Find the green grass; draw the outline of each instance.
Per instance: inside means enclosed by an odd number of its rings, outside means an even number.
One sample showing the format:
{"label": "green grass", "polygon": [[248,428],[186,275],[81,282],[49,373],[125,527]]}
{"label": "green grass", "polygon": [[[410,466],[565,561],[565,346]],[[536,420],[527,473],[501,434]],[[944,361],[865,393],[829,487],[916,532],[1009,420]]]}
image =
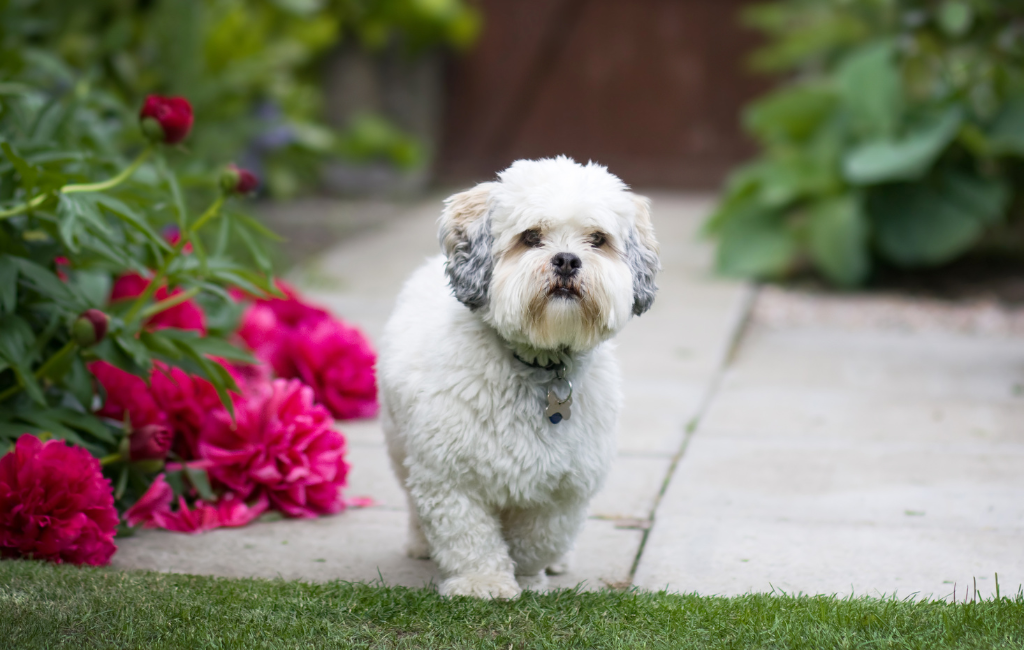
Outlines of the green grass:
{"label": "green grass", "polygon": [[241,580],[56,566],[36,562],[2,561],[0,565],[0,647],[25,648],[542,648],[1016,648],[1024,648],[1024,594],[974,603],[914,602],[889,599],[756,595],[727,598],[657,593],[608,591],[585,594],[566,590],[541,595],[529,594],[511,602],[485,602],[462,598],[445,600],[430,591],[343,583],[316,584],[248,579]]}

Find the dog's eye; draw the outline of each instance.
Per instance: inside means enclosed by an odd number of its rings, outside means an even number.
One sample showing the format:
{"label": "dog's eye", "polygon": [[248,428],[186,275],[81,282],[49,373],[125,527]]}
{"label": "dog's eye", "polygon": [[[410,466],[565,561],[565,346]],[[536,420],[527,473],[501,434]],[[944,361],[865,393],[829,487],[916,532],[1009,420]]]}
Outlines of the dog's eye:
{"label": "dog's eye", "polygon": [[533,229],[529,229],[520,234],[520,240],[525,246],[533,248],[541,245],[541,234],[539,230]]}
{"label": "dog's eye", "polygon": [[603,233],[599,232],[591,233],[589,240],[592,246],[599,248],[605,244],[607,240],[607,236]]}

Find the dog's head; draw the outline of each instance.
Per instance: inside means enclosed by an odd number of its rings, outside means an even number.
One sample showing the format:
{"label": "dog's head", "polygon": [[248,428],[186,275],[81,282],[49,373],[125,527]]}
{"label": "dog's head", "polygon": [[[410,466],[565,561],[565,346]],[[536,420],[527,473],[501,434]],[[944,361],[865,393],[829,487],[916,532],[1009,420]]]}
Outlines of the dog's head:
{"label": "dog's head", "polygon": [[543,350],[586,351],[621,330],[631,314],[640,315],[652,306],[656,290],[655,276],[659,268],[658,247],[650,220],[649,201],[628,191],[627,185],[598,164],[581,165],[565,157],[532,161],[520,160],[498,175],[498,181],[481,184],[447,199],[440,223],[439,241],[447,258],[446,271],[456,298],[472,310],[477,311],[505,340]]}

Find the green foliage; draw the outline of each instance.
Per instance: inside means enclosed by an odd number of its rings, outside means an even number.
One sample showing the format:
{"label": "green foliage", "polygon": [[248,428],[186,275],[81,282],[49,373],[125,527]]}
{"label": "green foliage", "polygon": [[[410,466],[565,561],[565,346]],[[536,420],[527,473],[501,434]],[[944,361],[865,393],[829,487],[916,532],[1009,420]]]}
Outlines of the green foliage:
{"label": "green foliage", "polygon": [[735,171],[706,230],[719,240],[718,266],[723,272],[756,277],[779,277],[813,267],[836,285],[851,286],[865,282],[879,263],[909,267],[944,264],[974,248],[985,235],[1007,221],[1015,202],[1024,148],[1024,25],[1020,0],[781,0],[753,6],[746,14],[746,22],[767,33],[771,42],[754,56],[754,64],[762,70],[792,72],[790,81],[746,109],[744,125],[763,145],[761,158]]}
{"label": "green foliage", "polygon": [[[418,649],[507,648],[554,649],[790,649],[855,648],[869,650],[1017,649],[1024,645],[1024,594],[1016,592],[996,598],[952,602],[913,599],[762,594],[722,597],[656,592],[555,590],[545,593],[527,592],[513,601],[485,601],[466,597],[442,598],[431,590],[342,582],[314,583],[278,580],[235,579],[136,571],[130,572],[8,560],[0,561],[0,637],[16,648],[395,648]],[[309,563],[335,560],[330,558],[308,558]]]}
{"label": "green foliage", "polygon": [[[115,96],[78,78],[55,58],[36,51],[0,82],[0,454],[23,432],[63,438],[102,458],[116,456],[127,434],[123,423],[107,421],[92,414],[104,398],[86,365],[99,359],[146,377],[157,359],[210,380],[229,409],[228,391],[237,389],[231,376],[210,356],[251,361],[248,354],[230,345],[226,338],[234,331],[239,309],[226,290],[235,286],[259,295],[273,291],[269,265],[261,243],[267,231],[229,200],[221,211],[217,175],[191,178],[185,188],[165,162],[165,153],[143,142],[138,126],[137,107],[122,105]],[[207,312],[208,336],[175,329],[145,330],[145,319],[173,305],[174,297],[156,301],[152,294],[108,304],[113,280],[126,272],[149,274],[156,268],[168,285],[199,301]],[[71,325],[86,309],[99,309],[110,316],[108,335],[98,344],[81,349],[71,338]],[[108,467],[122,505],[131,502],[148,483],[148,473],[139,465],[118,462]],[[160,231],[174,225],[183,233],[182,244],[172,247]],[[245,251],[239,256],[228,252],[227,241],[241,241]],[[205,228],[194,207],[211,203]],[[194,254],[181,254],[187,241],[194,245]]]}
{"label": "green foliage", "polygon": [[[338,42],[349,36],[372,49],[397,41],[407,44],[411,52],[438,44],[467,45],[478,31],[478,14],[462,0],[91,0],[82,3],[63,0],[0,0],[0,56],[7,67],[30,66],[34,50],[45,50],[99,88],[133,107],[148,93],[188,96],[196,114],[196,128],[190,143],[191,156],[180,167],[185,174],[201,174],[234,160],[258,167],[272,195],[288,195],[309,184],[321,159],[348,153],[348,140],[360,137],[358,124],[340,133],[321,123],[322,103],[317,62]],[[410,163],[408,147],[397,151],[390,140],[368,154],[407,167]]]}

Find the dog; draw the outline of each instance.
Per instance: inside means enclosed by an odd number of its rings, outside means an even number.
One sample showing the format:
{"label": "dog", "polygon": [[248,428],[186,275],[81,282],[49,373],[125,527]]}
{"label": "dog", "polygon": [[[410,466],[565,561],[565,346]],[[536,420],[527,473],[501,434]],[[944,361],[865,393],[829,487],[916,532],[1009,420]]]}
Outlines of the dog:
{"label": "dog", "polygon": [[548,576],[566,571],[573,543],[586,518],[589,499],[600,489],[615,452],[615,433],[621,401],[620,375],[610,339],[633,317],[644,313],[653,305],[660,262],[648,199],[631,193],[621,180],[596,163],[582,165],[564,157],[517,161],[496,178],[446,199],[438,225],[442,255],[429,260],[406,282],[384,331],[378,362],[382,423],[393,468],[407,494],[410,508],[408,555],[435,560],[442,573],[439,594],[513,599],[525,588],[542,589]]}

